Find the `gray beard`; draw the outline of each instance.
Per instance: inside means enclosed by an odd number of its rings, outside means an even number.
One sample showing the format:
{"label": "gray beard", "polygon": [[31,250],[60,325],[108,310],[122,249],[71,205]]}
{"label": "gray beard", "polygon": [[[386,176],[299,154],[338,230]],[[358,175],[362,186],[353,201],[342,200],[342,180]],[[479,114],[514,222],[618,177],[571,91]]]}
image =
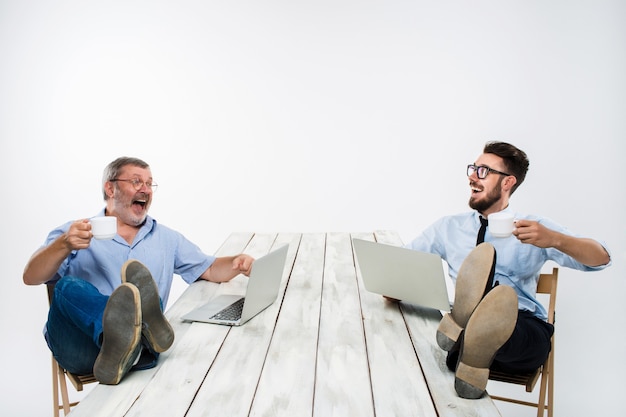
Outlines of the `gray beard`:
{"label": "gray beard", "polygon": [[137,227],[142,225],[146,221],[147,214],[139,218],[131,214],[129,215],[124,202],[117,198],[115,198],[115,202],[116,210],[117,214],[122,222],[129,225]]}

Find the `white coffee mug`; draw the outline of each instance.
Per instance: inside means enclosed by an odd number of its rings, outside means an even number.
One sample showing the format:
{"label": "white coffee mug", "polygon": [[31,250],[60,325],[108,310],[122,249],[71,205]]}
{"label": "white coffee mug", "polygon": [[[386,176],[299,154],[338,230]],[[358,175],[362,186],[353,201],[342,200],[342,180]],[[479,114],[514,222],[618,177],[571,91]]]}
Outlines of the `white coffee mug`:
{"label": "white coffee mug", "polygon": [[112,239],[116,235],[117,231],[117,218],[114,216],[101,216],[97,217],[90,218],[91,230],[94,238],[100,240]]}
{"label": "white coffee mug", "polygon": [[515,228],[515,221],[513,213],[509,212],[499,212],[488,215],[488,229],[491,235],[497,238],[504,238],[510,236]]}

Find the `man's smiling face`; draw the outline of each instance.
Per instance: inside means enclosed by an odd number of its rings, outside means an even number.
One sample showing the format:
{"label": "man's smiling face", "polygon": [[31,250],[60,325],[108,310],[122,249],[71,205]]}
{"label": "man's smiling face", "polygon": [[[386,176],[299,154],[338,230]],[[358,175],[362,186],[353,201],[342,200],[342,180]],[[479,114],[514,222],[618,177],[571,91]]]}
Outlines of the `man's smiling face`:
{"label": "man's smiling face", "polygon": [[[481,213],[486,214],[490,211],[498,211],[506,206],[506,204],[503,199],[502,186],[503,176],[495,173],[490,173],[483,179],[479,179],[475,172],[469,178],[469,182],[471,193],[469,201],[469,206],[473,209]],[[502,158],[493,154],[482,154],[473,165],[480,166],[484,166],[498,170],[503,172],[504,168]]]}
{"label": "man's smiling face", "polygon": [[[119,176],[119,180],[114,183],[113,204],[113,210],[115,215],[124,223],[133,226],[140,226],[145,221],[152,199],[153,189],[145,184],[152,182],[152,177],[150,169],[142,168],[131,165],[123,167]],[[119,181],[122,180],[137,180],[142,182],[140,190],[136,190],[132,183],[128,181]]]}

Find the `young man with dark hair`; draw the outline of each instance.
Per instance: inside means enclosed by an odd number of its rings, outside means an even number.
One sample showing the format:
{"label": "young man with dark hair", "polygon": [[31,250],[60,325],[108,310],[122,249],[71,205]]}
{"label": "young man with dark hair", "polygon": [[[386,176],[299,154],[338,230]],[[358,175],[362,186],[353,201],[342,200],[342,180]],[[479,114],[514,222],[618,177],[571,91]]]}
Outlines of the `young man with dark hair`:
{"label": "young man with dark hair", "polygon": [[437,341],[441,348],[448,351],[447,365],[455,374],[455,388],[459,396],[466,398],[479,398],[485,393],[490,367],[510,372],[532,371],[544,363],[550,351],[553,326],[547,322],[546,310],[536,299],[537,284],[542,267],[549,259],[562,266],[584,271],[601,270],[611,264],[610,255],[604,244],[592,239],[576,235],[549,219],[514,212],[515,229],[509,238],[497,238],[490,234],[487,218],[490,214],[505,211],[513,212],[509,205],[510,196],[524,180],[530,163],[525,153],[513,145],[502,142],[489,142],[485,146],[482,154],[467,168],[470,190],[469,206],[473,211],[442,218],[407,245],[410,249],[438,254],[448,263],[450,276],[455,283],[455,298],[451,312],[443,317],[437,332]]}

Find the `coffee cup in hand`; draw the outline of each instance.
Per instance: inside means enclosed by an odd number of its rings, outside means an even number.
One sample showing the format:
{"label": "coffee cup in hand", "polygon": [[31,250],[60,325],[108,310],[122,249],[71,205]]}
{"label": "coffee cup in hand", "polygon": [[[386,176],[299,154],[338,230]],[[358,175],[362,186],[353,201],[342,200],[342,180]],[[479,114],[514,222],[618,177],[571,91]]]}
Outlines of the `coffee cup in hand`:
{"label": "coffee cup in hand", "polygon": [[497,238],[502,238],[509,237],[512,233],[515,228],[515,221],[513,213],[507,212],[499,212],[488,215],[488,228],[491,235]]}
{"label": "coffee cup in hand", "polygon": [[94,217],[90,219],[91,229],[94,238],[99,240],[103,240],[112,239],[117,233],[117,218],[114,216],[100,216],[98,217]]}

